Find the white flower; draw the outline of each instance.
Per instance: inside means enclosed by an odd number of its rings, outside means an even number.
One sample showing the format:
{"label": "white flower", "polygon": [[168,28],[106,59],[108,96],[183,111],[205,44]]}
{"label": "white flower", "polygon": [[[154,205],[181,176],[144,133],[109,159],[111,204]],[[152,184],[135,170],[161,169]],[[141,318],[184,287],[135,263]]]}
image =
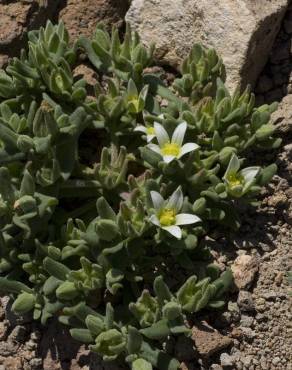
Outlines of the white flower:
{"label": "white flower", "polygon": [[182,234],[180,226],[185,225],[196,223],[201,221],[201,219],[195,215],[191,214],[183,213],[179,213],[183,205],[183,194],[181,188],[182,187],[178,187],[168,200],[164,200],[162,196],[156,191],[151,191],[150,193],[153,204],[155,210],[155,214],[150,216],[150,221],[157,226],[161,227],[162,229],[167,231],[171,234],[178,239],[181,239]]}
{"label": "white flower", "polygon": [[[154,127],[153,126],[149,126],[139,125],[134,129],[134,131],[138,131],[146,134],[146,139],[148,143],[152,141],[156,136]],[[164,115],[162,114],[161,114],[157,117],[163,119],[164,119]]]}
{"label": "white flower", "polygon": [[176,128],[172,136],[171,141],[168,134],[162,125],[154,121],[154,128],[157,139],[159,145],[153,144],[148,144],[148,147],[155,152],[159,154],[163,157],[164,162],[169,163],[176,158],[179,159],[184,155],[199,148],[198,144],[192,143],[187,143],[182,146],[187,127],[187,123],[185,122],[180,123]]}
{"label": "white flower", "polygon": [[239,197],[245,194],[253,184],[256,177],[260,171],[260,167],[250,167],[240,170],[240,162],[237,156],[233,154],[223,178],[227,186],[227,190],[228,190],[230,194],[236,197]]}
{"label": "white flower", "polygon": [[152,141],[155,137],[155,131],[154,127],[150,126],[148,126],[138,125],[134,130],[134,131],[138,131],[142,132],[146,134],[146,138],[148,143]]}
{"label": "white flower", "polygon": [[131,78],[128,83],[128,86],[126,94],[126,99],[128,111],[131,113],[136,114],[143,111],[145,104],[148,92],[148,85],[144,86],[142,90],[138,94],[138,90],[133,80]]}

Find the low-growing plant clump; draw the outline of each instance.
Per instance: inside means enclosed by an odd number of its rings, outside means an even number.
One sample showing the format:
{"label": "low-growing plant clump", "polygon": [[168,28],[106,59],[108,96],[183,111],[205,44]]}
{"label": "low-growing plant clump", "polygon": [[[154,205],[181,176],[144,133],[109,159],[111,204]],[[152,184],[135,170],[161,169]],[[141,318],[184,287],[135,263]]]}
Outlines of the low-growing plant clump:
{"label": "low-growing plant clump", "polygon": [[[106,361],[127,361],[133,370],[164,369],[173,370],[179,368],[179,362],[164,351],[169,336],[190,335],[193,315],[204,308],[216,310],[224,306],[224,295],[232,282],[232,275],[229,269],[223,272],[214,264],[205,237],[227,236],[240,226],[236,208],[242,203],[254,204],[262,186],[268,183],[276,171],[276,164],[261,169],[256,162],[246,166],[245,154],[252,149],[272,149],[280,146],[280,140],[273,137],[275,127],[269,123],[270,114],[276,109],[275,104],[255,107],[254,96],[248,91],[230,94],[224,84],[225,72],[223,63],[214,50],[195,45],[181,66],[181,76],[170,86],[166,86],[158,75],[151,72],[154,47],[146,48],[140,43],[139,36],[128,27],[123,42],[115,29],[110,36],[100,25],[91,39],[82,38],[72,46],[63,23],[54,26],[49,22],[46,27],[29,33],[28,51],[22,51],[20,58],[14,58],[5,70],[0,71],[0,273],[0,290],[14,297],[13,310],[20,314],[32,312],[33,318],[45,324],[53,315],[69,327],[72,337],[87,344]],[[73,72],[81,58],[88,58],[96,72],[98,83],[93,87]]]}

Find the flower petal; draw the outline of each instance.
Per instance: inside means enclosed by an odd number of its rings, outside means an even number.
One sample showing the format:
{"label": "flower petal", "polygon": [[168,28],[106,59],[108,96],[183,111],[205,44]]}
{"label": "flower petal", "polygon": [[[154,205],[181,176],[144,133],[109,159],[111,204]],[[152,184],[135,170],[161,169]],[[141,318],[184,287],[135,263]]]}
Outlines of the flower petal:
{"label": "flower petal", "polygon": [[196,223],[201,221],[201,220],[198,216],[191,214],[182,213],[177,215],[176,216],[176,221],[175,225],[186,225]]}
{"label": "flower petal", "polygon": [[240,172],[240,173],[244,178],[243,194],[247,192],[252,185],[254,180],[259,172],[260,171],[260,167],[247,167],[249,168],[242,169]]}
{"label": "flower petal", "polygon": [[139,125],[135,127],[134,130],[135,131],[137,131],[142,132],[147,134],[147,128],[146,127],[142,125]]}
{"label": "flower petal", "polygon": [[165,163],[169,163],[176,158],[174,155],[164,155],[163,158],[163,160]]}
{"label": "flower petal", "polygon": [[158,192],[154,191],[150,191],[150,195],[152,200],[153,205],[156,211],[159,211],[163,206],[165,202],[165,201],[161,195]]}
{"label": "flower petal", "polygon": [[249,168],[242,169],[240,172],[240,173],[244,178],[245,182],[249,182],[253,180],[257,175],[259,173],[260,167],[247,167]]}
{"label": "flower petal", "polygon": [[159,146],[155,144],[148,144],[147,147],[153,151],[161,155],[161,150]]}
{"label": "flower petal", "polygon": [[167,132],[162,125],[157,122],[154,122],[154,127],[157,139],[160,147],[161,147],[166,143],[170,141],[169,136]]}
{"label": "flower petal", "polygon": [[178,157],[179,158],[180,158],[184,155],[199,148],[199,147],[200,146],[195,143],[188,143],[184,144],[181,148],[181,149],[180,153]]}
{"label": "flower petal", "polygon": [[178,213],[182,207],[183,203],[183,199],[184,199],[182,191],[180,185],[171,196],[168,201],[166,205],[166,208],[173,209]]}
{"label": "flower petal", "polygon": [[138,97],[138,91],[134,81],[131,78],[128,83],[127,94],[128,92],[128,96],[131,100],[131,98],[135,98]]}
{"label": "flower petal", "polygon": [[146,100],[149,88],[149,85],[145,85],[142,89],[139,95],[139,99],[140,99],[145,102]]}
{"label": "flower petal", "polygon": [[240,163],[238,158],[234,153],[233,156],[232,156],[226,171],[223,178],[227,178],[229,174],[236,173],[237,173],[240,168]]}
{"label": "flower petal", "polygon": [[171,234],[178,239],[181,239],[182,235],[182,234],[181,230],[179,226],[171,225],[173,226],[166,226],[161,228],[164,230],[165,230]]}
{"label": "flower petal", "polygon": [[153,134],[149,135],[148,133],[147,137],[147,141],[148,143],[152,141],[152,140],[157,136]]}
{"label": "flower petal", "polygon": [[150,221],[151,222],[155,225],[160,227],[161,226],[159,220],[156,215],[151,215],[149,219]]}
{"label": "flower petal", "polygon": [[185,122],[181,122],[176,128],[172,136],[171,142],[174,143],[176,143],[180,148],[182,145],[183,141],[187,127],[187,123]]}

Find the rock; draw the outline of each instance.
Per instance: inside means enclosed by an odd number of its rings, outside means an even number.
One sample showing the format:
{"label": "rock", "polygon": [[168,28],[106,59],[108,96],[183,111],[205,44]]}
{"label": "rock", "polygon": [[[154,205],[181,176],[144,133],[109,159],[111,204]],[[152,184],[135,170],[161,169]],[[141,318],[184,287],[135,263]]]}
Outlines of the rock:
{"label": "rock", "polygon": [[42,359],[40,358],[34,358],[30,360],[29,364],[31,368],[31,370],[40,370],[42,367]]}
{"label": "rock", "polygon": [[241,310],[247,312],[254,311],[255,307],[254,302],[252,296],[250,292],[241,290],[239,293],[238,297],[237,302],[238,305]]}
{"label": "rock", "polygon": [[250,328],[245,327],[241,327],[241,331],[243,336],[246,340],[251,340],[255,338],[257,334],[256,333],[255,331]]}
{"label": "rock", "polygon": [[258,298],[256,301],[256,305],[255,307],[258,312],[262,312],[266,311],[266,302],[264,298]]}
{"label": "rock", "polygon": [[292,94],[292,85],[290,80],[289,83],[286,87],[287,91],[287,94],[290,95]]}
{"label": "rock", "polygon": [[242,356],[240,359],[244,366],[249,367],[251,365],[252,361],[252,356],[250,355],[245,355],[247,356]]}
{"label": "rock", "polygon": [[98,80],[98,76],[96,72],[90,67],[85,64],[79,64],[73,71],[73,76],[76,78],[84,78],[88,85],[94,86],[97,84]]}
{"label": "rock", "polygon": [[231,356],[227,353],[222,353],[220,356],[220,361],[222,366],[225,367],[229,367],[233,366],[234,362],[234,360],[232,356]]}
{"label": "rock", "polygon": [[8,356],[13,355],[18,352],[17,351],[19,346],[14,343],[10,342],[1,341],[0,344],[0,352],[1,356]]}
{"label": "rock", "polygon": [[97,23],[102,21],[105,26],[110,30],[113,25],[120,27],[123,23],[123,19],[128,7],[127,1],[109,0],[67,0],[65,7],[60,11],[59,18],[63,20],[73,41],[81,35],[92,37],[94,33]]}
{"label": "rock", "polygon": [[272,360],[272,364],[276,366],[280,361],[281,363],[281,359],[278,357],[274,357]]}
{"label": "rock", "polygon": [[31,340],[28,340],[25,344],[26,349],[29,350],[35,350],[37,347],[37,343]]}
{"label": "rock", "polygon": [[8,62],[9,58],[9,56],[5,54],[3,55],[4,54],[0,54],[0,68],[2,68],[6,66]]}
{"label": "rock", "polygon": [[6,322],[5,324],[2,320],[0,323],[0,340],[4,340],[6,338],[7,334],[7,327]]}
{"label": "rock", "polygon": [[[288,144],[284,146],[284,150],[286,155],[287,155],[288,159],[292,160],[292,143],[290,144]],[[291,190],[292,190],[292,189],[288,189]]]}
{"label": "rock", "polygon": [[17,325],[12,331],[9,336],[8,339],[9,341],[16,342],[23,342],[27,334],[27,329],[25,326],[21,325]]}
{"label": "rock", "polygon": [[268,205],[274,207],[274,208],[279,207],[284,207],[287,205],[288,201],[287,197],[284,193],[279,191],[268,198]]}
{"label": "rock", "polygon": [[230,335],[233,338],[237,340],[240,340],[242,336],[242,330],[241,332],[240,328],[236,327],[234,327],[231,332]]}
{"label": "rock", "polygon": [[187,364],[183,362],[180,364],[180,365],[179,369],[182,370],[189,370],[189,368]]}
{"label": "rock", "polygon": [[287,294],[284,292],[283,292],[270,291],[265,293],[261,295],[265,300],[269,300],[274,301],[278,299],[285,299],[287,298]]}
{"label": "rock", "polygon": [[281,285],[283,280],[284,274],[282,271],[279,271],[276,276],[275,278],[275,282],[278,286]]}
{"label": "rock", "polygon": [[210,370],[223,370],[222,366],[221,366],[218,364],[212,364],[210,368]]}
{"label": "rock", "polygon": [[177,67],[195,42],[200,42],[208,46],[214,47],[222,57],[227,67],[227,83],[230,88],[234,89],[236,85],[244,86],[248,83],[254,84],[258,76],[266,62],[275,38],[278,32],[289,1],[285,0],[272,0],[268,2],[249,0],[147,0],[132,0],[131,6],[126,16],[126,20],[139,32],[144,43],[149,44],[153,41],[157,47],[156,56],[171,65]]}
{"label": "rock", "polygon": [[292,104],[292,95],[286,95],[288,96],[284,97],[279,105],[278,109],[272,114],[271,118],[271,122],[277,125],[278,130],[282,133],[285,134],[292,130],[292,111],[290,108]]}
{"label": "rock", "polygon": [[192,329],[192,339],[194,342],[196,348],[200,355],[205,358],[208,358],[219,351],[227,347],[232,344],[232,339],[219,333],[219,332],[210,326],[205,322],[200,322],[195,325]]}
{"label": "rock", "polygon": [[8,57],[17,55],[22,47],[26,35],[29,30],[36,29],[45,24],[46,20],[52,18],[61,0],[49,0],[42,2],[44,4],[40,5],[40,0],[32,0],[30,1],[19,1],[15,2],[9,1],[10,2],[2,1],[0,3],[0,17],[1,21],[0,26],[0,67],[7,63]]}
{"label": "rock", "polygon": [[5,317],[11,327],[15,327],[16,325],[20,325],[31,322],[33,318],[32,317],[32,313],[30,313],[22,315],[16,315],[11,309],[13,302],[9,297],[5,296],[0,298],[1,302],[1,304],[5,312]]}
{"label": "rock", "polygon": [[284,218],[284,220],[288,223],[286,224],[292,225],[292,205],[291,203],[288,210],[284,210],[283,214]]}
{"label": "rock", "polygon": [[179,368],[181,370],[195,370],[195,368],[193,364],[188,362],[181,362]]}
{"label": "rock", "polygon": [[258,313],[255,318],[258,323],[262,322],[266,322],[268,319],[267,315],[259,313]]}
{"label": "rock", "polygon": [[46,357],[43,360],[43,370],[61,370],[61,365],[57,358],[56,360],[54,357],[54,352],[53,354],[50,350],[46,353]]}
{"label": "rock", "polygon": [[240,324],[241,326],[246,327],[251,327],[253,323],[254,320],[253,317],[245,315],[242,315],[241,317]]}
{"label": "rock", "polygon": [[[1,297],[0,300],[0,319],[2,322],[5,318],[5,302],[4,297]],[[8,297],[7,300],[5,301],[8,301]]]}
{"label": "rock", "polygon": [[236,302],[234,302],[230,301],[229,303],[228,301],[228,311],[223,312],[217,315],[215,322],[216,327],[218,327],[222,328],[236,322],[240,320],[240,311],[238,306]]}
{"label": "rock", "polygon": [[237,313],[235,314],[239,313],[239,308],[236,302],[229,301],[228,304],[228,311],[232,312],[233,313]]}
{"label": "rock", "polygon": [[255,256],[245,255],[247,254],[242,254],[236,258],[232,266],[231,267],[233,274],[234,278],[234,282],[237,288],[239,289],[243,289],[249,287],[253,281],[258,270],[259,264],[258,260]]}
{"label": "rock", "polygon": [[7,370],[23,370],[23,366],[22,359],[19,357],[14,356],[12,357],[8,357],[4,359],[4,369]]}

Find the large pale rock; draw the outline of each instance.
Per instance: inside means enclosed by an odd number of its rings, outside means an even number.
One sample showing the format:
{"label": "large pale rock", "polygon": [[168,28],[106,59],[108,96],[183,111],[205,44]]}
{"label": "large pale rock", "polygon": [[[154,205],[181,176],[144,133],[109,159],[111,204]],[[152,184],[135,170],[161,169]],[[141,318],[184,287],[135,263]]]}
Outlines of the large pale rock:
{"label": "large pale rock", "polygon": [[290,0],[173,0],[132,0],[132,4],[126,16],[126,20],[138,31],[146,45],[154,41],[157,47],[157,57],[176,67],[187,54],[194,43],[198,42],[214,47],[223,58],[227,68],[228,74],[227,85],[233,89],[237,85],[243,86],[247,83],[253,84],[266,61],[276,35],[279,30],[281,22],[288,4]]}

